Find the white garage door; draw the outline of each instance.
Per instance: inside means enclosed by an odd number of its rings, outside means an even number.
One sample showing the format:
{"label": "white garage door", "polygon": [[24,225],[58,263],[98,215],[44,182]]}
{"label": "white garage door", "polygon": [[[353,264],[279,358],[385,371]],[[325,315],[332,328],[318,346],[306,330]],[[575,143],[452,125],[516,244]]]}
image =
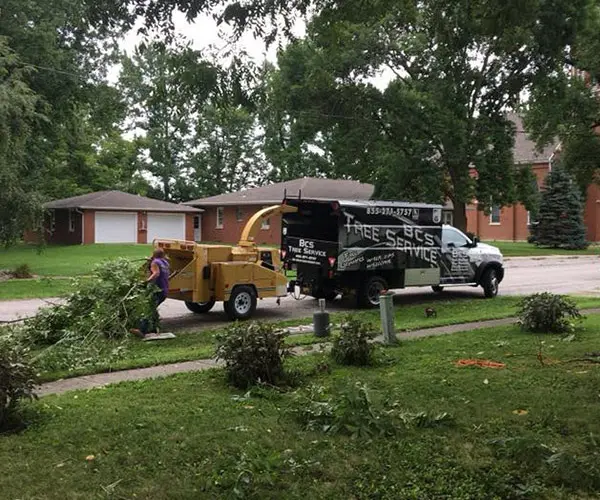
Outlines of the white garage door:
{"label": "white garage door", "polygon": [[137,213],[121,212],[96,212],[95,217],[95,243],[137,243]]}
{"label": "white garage door", "polygon": [[147,233],[148,243],[151,243],[155,239],[176,239],[185,240],[185,214],[166,214],[148,213],[147,220]]}

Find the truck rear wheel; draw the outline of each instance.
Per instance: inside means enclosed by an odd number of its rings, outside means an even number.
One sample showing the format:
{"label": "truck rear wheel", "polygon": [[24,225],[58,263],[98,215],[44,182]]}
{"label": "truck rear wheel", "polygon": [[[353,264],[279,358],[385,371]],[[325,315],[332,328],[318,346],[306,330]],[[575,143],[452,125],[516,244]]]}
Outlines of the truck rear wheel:
{"label": "truck rear wheel", "polygon": [[257,298],[253,288],[246,286],[237,286],[231,294],[229,301],[224,302],[224,309],[227,315],[233,320],[245,320],[250,318],[255,312],[257,304]]}
{"label": "truck rear wheel", "polygon": [[442,286],[438,285],[434,285],[430,288],[436,293],[442,293],[444,289]]}
{"label": "truck rear wheel", "polygon": [[377,276],[371,276],[366,282],[366,283],[359,288],[357,296],[359,307],[370,308],[378,307],[380,302],[380,294],[388,288],[387,282],[381,277]]}
{"label": "truck rear wheel", "polygon": [[213,308],[215,304],[215,300],[211,300],[207,302],[193,302],[185,301],[186,308],[192,312],[198,314],[203,314],[209,312]]}
{"label": "truck rear wheel", "polygon": [[480,281],[480,283],[484,291],[485,298],[492,298],[497,296],[498,292],[499,281],[497,273],[495,269],[489,267],[484,273]]}

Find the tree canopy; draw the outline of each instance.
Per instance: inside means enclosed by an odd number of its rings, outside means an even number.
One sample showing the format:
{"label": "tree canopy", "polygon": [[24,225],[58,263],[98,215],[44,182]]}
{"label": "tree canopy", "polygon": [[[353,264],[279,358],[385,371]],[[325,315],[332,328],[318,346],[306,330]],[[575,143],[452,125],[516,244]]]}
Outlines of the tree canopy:
{"label": "tree canopy", "polygon": [[[120,189],[177,201],[305,175],[350,178],[376,184],[378,197],[437,202],[453,200],[456,226],[466,228],[466,205],[476,199],[480,209],[522,201],[532,210],[535,196],[530,168],[514,165],[512,154],[515,130],[506,113],[525,106],[527,125],[540,145],[558,136],[563,145],[562,162],[583,188],[597,177],[600,142],[595,132],[600,122],[600,104],[593,85],[600,74],[600,13],[598,0],[545,0],[492,2],[484,0],[297,0],[250,0],[243,2],[224,0],[4,0],[0,14],[0,102],[5,122],[2,127],[2,178],[10,190],[16,213],[3,224],[2,242],[14,241],[25,227],[36,226],[41,201],[102,189]],[[207,13],[232,26],[238,35],[249,30],[268,44],[282,40],[276,65],[253,66],[242,53],[226,67],[174,35],[173,14],[178,9],[190,20]],[[129,58],[117,53],[118,39],[141,19],[143,41]],[[108,83],[106,69],[118,61],[123,65],[118,87]],[[306,36],[296,40],[291,29],[299,16],[307,20]]]}

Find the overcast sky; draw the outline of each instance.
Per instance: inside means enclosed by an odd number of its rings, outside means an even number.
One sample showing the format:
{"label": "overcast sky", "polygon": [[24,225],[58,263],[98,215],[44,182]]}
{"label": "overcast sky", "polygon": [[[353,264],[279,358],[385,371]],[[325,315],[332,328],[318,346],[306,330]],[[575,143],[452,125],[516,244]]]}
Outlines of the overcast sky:
{"label": "overcast sky", "polygon": [[[226,65],[227,61],[223,54],[228,49],[233,48],[238,51],[245,51],[256,63],[261,63],[266,59],[272,63],[276,63],[277,44],[272,44],[268,49],[262,39],[256,39],[250,32],[246,33],[234,44],[229,43],[233,31],[226,25],[218,26],[215,20],[208,14],[204,14],[198,17],[193,23],[189,23],[181,12],[175,11],[173,17],[175,33],[190,41],[194,49],[199,50],[207,55],[216,54],[221,63]],[[136,33],[141,24],[140,20],[140,24],[130,31],[120,44],[121,49],[131,55],[136,45],[142,41],[142,37]],[[367,80],[379,88],[384,89],[394,74],[390,71],[383,71],[381,75]],[[293,34],[300,39],[306,32],[306,22],[302,19],[298,19],[293,28]],[[109,81],[116,83],[120,70],[120,66],[115,66],[109,73]]]}

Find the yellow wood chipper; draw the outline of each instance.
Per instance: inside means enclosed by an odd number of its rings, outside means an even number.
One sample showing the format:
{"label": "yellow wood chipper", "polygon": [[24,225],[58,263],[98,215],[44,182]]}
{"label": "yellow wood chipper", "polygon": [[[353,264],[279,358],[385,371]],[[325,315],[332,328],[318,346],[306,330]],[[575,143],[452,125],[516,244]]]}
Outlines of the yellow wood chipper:
{"label": "yellow wood chipper", "polygon": [[285,205],[275,205],[261,210],[252,216],[244,228],[239,242],[236,246],[201,244],[191,241],[163,239],[156,239],[153,243],[156,248],[162,248],[170,262],[171,270],[168,298],[184,301],[188,309],[195,313],[201,314],[210,311],[217,301],[222,301],[227,315],[233,320],[245,320],[252,316],[256,308],[258,299],[274,297],[282,297],[287,295],[287,280],[282,271],[279,249],[256,246],[255,238],[263,220],[276,215],[297,211],[296,207]]}

